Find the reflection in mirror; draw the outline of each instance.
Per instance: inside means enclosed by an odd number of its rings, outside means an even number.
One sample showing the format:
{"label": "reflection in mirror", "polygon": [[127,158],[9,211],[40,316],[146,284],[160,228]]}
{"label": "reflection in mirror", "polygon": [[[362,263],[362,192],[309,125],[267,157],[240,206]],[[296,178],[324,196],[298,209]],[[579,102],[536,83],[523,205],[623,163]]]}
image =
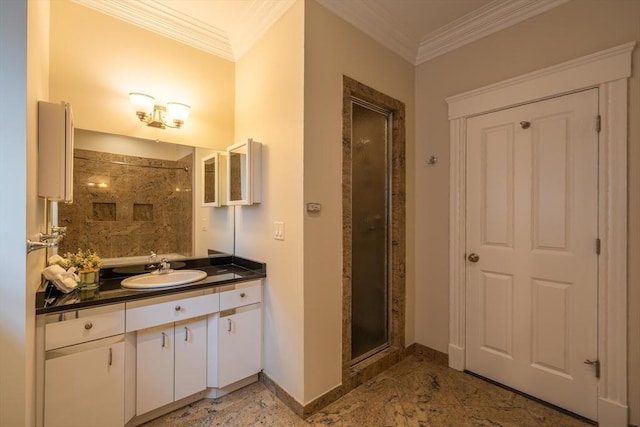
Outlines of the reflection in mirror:
{"label": "reflection in mirror", "polygon": [[193,147],[188,147],[86,131],[78,129],[76,133],[75,163],[74,167],[75,203],[59,206],[58,223],[67,227],[67,237],[61,242],[60,252],[74,251],[78,248],[92,248],[104,258],[148,256],[151,251],[173,257],[192,256],[192,195]]}
{"label": "reflection in mirror", "polygon": [[261,152],[261,144],[250,139],[246,142],[240,143],[231,146],[227,148],[228,165],[228,205],[249,205],[255,203],[260,203],[261,188],[261,166],[260,162]]}
{"label": "reflection in mirror", "polygon": [[245,143],[240,146],[229,149],[229,201],[234,202],[242,201],[247,199],[247,180],[242,178],[246,176],[247,164],[247,147]]}
{"label": "reflection in mirror", "polygon": [[[217,253],[233,253],[232,224],[211,224],[211,219],[203,217],[198,220],[211,226],[204,233],[194,236],[194,216],[201,213],[195,210],[196,197],[193,184],[195,151],[193,147],[75,129],[74,204],[59,204],[56,221],[58,225],[67,227],[66,237],[60,242],[59,253],[74,252],[79,248],[92,248],[110,265],[146,263],[151,251],[171,259],[206,256],[210,248]],[[212,239],[208,235],[214,232],[212,225],[224,235]],[[208,244],[212,241],[217,242],[214,248]]]}
{"label": "reflection in mirror", "polygon": [[226,168],[225,155],[220,152],[216,152],[203,158],[202,161],[203,174],[202,172],[203,198],[202,206],[210,206],[219,207],[225,204],[224,196],[225,192],[221,191],[224,187],[224,183],[226,180]]}

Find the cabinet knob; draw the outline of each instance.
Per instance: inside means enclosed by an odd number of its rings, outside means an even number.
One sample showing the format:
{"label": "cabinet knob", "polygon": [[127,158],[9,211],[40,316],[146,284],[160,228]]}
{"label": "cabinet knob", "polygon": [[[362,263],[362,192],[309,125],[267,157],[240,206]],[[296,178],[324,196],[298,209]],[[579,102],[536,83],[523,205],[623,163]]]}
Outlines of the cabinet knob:
{"label": "cabinet knob", "polygon": [[86,322],[84,326],[85,330],[89,330],[93,327],[92,322]]}
{"label": "cabinet knob", "polygon": [[243,298],[247,295],[243,292],[241,294],[240,292],[240,297]]}
{"label": "cabinet knob", "polygon": [[175,307],[175,311],[177,312],[181,311],[181,307],[182,306],[178,305],[176,306]]}

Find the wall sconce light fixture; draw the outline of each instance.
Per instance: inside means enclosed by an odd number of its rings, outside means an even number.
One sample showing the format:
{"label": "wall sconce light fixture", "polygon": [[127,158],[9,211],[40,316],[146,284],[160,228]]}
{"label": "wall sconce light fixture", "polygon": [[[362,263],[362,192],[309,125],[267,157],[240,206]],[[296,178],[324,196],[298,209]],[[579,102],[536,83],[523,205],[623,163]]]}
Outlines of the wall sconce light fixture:
{"label": "wall sconce light fixture", "polygon": [[144,122],[149,126],[164,129],[167,127],[174,128],[181,128],[188,116],[190,111],[190,106],[183,103],[175,102],[168,102],[166,106],[156,105],[154,98],[146,94],[133,92],[129,94],[130,101],[140,121]]}

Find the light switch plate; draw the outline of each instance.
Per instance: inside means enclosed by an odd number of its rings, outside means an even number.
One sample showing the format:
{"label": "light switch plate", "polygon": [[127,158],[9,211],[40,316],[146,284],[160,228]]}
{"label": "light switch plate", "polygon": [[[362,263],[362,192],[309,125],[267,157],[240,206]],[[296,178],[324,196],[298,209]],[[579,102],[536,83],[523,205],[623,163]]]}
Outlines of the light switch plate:
{"label": "light switch plate", "polygon": [[274,235],[274,239],[279,240],[284,240],[284,222],[277,221],[275,222],[274,223],[274,230],[275,228]]}
{"label": "light switch plate", "polygon": [[322,207],[320,203],[308,203],[307,202],[306,207],[307,212],[312,213],[317,213],[321,212]]}

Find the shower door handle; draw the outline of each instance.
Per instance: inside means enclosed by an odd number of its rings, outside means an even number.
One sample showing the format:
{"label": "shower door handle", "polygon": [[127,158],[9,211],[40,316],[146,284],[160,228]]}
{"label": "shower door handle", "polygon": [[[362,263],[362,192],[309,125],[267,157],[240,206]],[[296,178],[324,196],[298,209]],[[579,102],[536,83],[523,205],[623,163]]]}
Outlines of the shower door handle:
{"label": "shower door handle", "polygon": [[467,257],[470,262],[477,263],[479,260],[479,255],[475,253],[472,253],[467,256],[469,257]]}

